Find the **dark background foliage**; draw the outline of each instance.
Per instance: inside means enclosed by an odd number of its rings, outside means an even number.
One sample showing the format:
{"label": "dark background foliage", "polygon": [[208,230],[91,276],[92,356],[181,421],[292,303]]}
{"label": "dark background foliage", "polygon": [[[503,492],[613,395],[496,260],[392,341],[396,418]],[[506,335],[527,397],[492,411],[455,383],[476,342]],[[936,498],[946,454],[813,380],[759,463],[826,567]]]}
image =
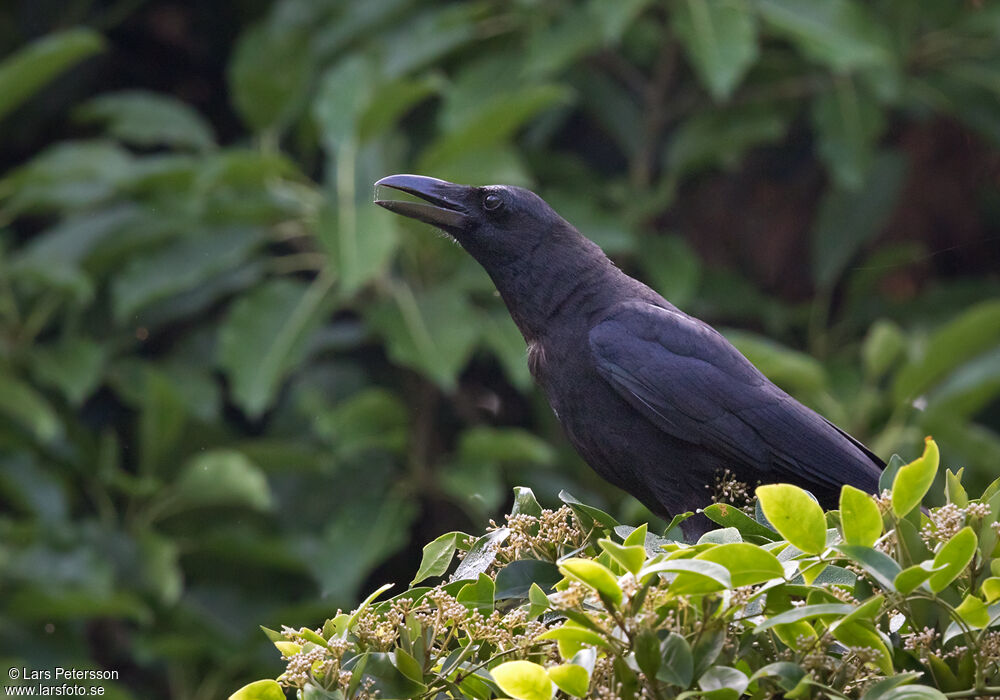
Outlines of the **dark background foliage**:
{"label": "dark background foliage", "polygon": [[506,505],[512,483],[530,485],[544,502],[564,488],[627,519],[644,517],[640,506],[601,483],[572,453],[526,372],[523,344],[485,275],[458,249],[425,228],[371,207],[371,182],[387,173],[418,172],[471,183],[504,182],[532,186],[627,269],[686,310],[718,326],[780,385],[887,455],[916,456],[925,433],[935,434],[949,467],[965,466],[970,490],[986,486],[1000,460],[1000,7],[990,3],[941,1],[647,0],[532,1],[298,0],[186,3],[157,0],[12,0],[0,8],[0,483],[0,658],[11,665],[117,668],[112,697],[209,698],[280,668],[256,624],[312,624],[354,604],[359,588],[412,577],[422,544],[451,529],[477,530]]}

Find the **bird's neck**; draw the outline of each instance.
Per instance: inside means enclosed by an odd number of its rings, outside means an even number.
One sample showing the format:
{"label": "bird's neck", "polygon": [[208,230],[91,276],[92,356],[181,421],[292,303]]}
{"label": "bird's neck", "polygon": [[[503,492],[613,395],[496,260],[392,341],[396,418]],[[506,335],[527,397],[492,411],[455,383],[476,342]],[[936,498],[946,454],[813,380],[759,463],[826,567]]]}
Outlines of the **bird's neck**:
{"label": "bird's neck", "polygon": [[594,313],[613,304],[617,299],[617,293],[628,278],[608,259],[597,245],[580,236],[573,246],[553,251],[553,255],[536,255],[535,260],[545,260],[544,264],[512,265],[490,273],[492,278],[514,321],[529,344],[545,336],[550,329],[563,326],[561,322],[565,319],[585,321]]}

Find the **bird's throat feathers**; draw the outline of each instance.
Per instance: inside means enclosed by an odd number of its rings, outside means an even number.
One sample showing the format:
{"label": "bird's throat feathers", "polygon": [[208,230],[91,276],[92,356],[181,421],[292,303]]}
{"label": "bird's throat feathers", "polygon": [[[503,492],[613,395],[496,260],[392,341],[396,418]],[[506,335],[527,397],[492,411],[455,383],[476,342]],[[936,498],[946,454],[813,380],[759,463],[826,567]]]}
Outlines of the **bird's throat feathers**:
{"label": "bird's throat feathers", "polygon": [[561,232],[542,242],[522,256],[504,265],[497,265],[495,261],[480,261],[489,274],[526,342],[530,343],[543,336],[559,317],[565,314],[584,316],[615,301],[608,294],[618,287],[617,279],[624,276],[598,246],[574,230],[570,236]]}

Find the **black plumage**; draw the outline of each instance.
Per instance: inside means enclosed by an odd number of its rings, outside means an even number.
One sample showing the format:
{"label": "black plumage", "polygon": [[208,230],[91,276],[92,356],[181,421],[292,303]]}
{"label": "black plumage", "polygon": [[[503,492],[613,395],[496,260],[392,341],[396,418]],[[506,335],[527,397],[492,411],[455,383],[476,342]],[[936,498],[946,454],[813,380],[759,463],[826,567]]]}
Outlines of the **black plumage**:
{"label": "black plumage", "polygon": [[[626,490],[662,517],[702,507],[709,502],[709,486],[727,469],[744,483],[792,482],[809,490],[825,505],[834,506],[842,483],[875,493],[883,462],[862,444],[774,385],[712,327],[682,312],[644,284],[624,274],[600,250],[531,191],[511,186],[470,187],[416,175],[393,175],[375,184],[413,194],[428,203],[380,199],[375,202],[389,210],[435,225],[456,239],[488,272],[527,343],[529,367],[576,450],[603,478]],[[685,529],[691,535],[707,523],[694,520]]]}

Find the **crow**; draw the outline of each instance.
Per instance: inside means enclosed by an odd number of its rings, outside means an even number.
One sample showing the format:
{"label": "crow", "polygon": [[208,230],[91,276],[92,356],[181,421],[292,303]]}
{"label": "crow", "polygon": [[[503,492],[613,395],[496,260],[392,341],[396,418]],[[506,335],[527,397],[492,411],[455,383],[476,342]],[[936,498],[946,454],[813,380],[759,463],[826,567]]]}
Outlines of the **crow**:
{"label": "crow", "polygon": [[[425,176],[400,174],[376,181],[376,204],[398,214],[436,226],[458,242],[487,271],[526,342],[529,368],[574,448],[601,477],[631,494],[661,518],[696,510],[711,503],[711,485],[725,475],[745,484],[788,482],[808,489],[825,507],[835,507],[843,483],[874,494],[884,463],[860,442],[774,385],[713,327],[679,310],[649,287],[622,272],[601,250],[530,190],[512,186],[465,186]],[[682,525],[689,538],[706,530],[710,522],[701,515]],[[378,198],[384,187],[411,194],[423,202]]]}

